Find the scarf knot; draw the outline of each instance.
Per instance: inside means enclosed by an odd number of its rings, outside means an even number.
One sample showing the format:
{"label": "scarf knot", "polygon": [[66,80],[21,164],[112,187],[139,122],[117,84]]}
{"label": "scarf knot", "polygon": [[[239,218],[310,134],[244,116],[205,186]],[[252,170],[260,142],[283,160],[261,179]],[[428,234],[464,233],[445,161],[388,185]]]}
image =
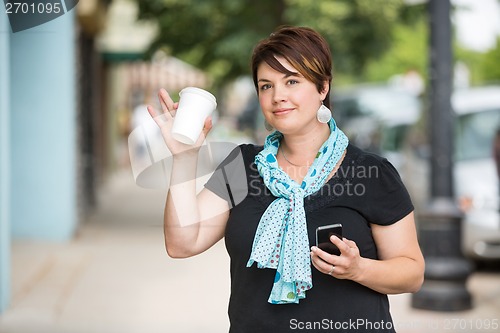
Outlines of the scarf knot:
{"label": "scarf knot", "polygon": [[267,138],[263,149],[255,158],[256,166],[266,186],[276,198],[269,206],[262,216],[255,235],[251,254],[246,267],[256,262],[258,268],[267,268],[276,269],[275,279],[268,302],[275,304],[281,304],[298,303],[300,299],[305,298],[305,292],[312,288],[312,279],[309,244],[304,206],[304,197],[316,192],[324,185],[334,168],[340,160],[348,144],[348,140],[344,133],[337,127],[335,122],[332,118],[329,123],[331,134],[321,147],[314,161],[300,185],[295,182],[278,165],[276,156],[283,134],[277,131],[270,134]]}

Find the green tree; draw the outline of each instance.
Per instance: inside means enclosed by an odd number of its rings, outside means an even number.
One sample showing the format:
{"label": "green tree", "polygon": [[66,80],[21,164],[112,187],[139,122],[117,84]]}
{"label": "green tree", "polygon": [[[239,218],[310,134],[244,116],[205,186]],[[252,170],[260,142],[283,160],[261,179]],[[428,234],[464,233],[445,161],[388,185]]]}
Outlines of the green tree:
{"label": "green tree", "polygon": [[400,74],[404,73],[410,69],[414,69],[425,78],[427,75],[428,51],[428,27],[425,19],[422,19],[411,24],[404,24],[400,23],[395,26],[392,32],[393,44],[379,59],[374,59],[370,60],[363,75],[363,81],[385,81],[395,74]]}
{"label": "green tree", "polygon": [[468,49],[462,46],[455,42],[454,49],[454,57],[456,61],[461,61],[466,65],[470,72],[470,85],[476,85],[484,83],[484,76],[482,66],[483,60],[485,56],[484,53]]}
{"label": "green tree", "polygon": [[265,37],[278,26],[284,24],[309,26],[316,29],[324,35],[332,48],[336,72],[360,74],[365,69],[369,59],[382,55],[390,46],[393,36],[391,32],[399,16],[406,8],[401,0],[271,0],[139,0],[140,18],[157,20],[159,27],[159,36],[151,46],[150,53],[159,48],[165,48],[171,54],[207,71],[213,75],[217,85],[249,72],[249,62],[252,49],[256,42]]}
{"label": "green tree", "polygon": [[482,77],[485,81],[500,82],[500,68],[499,64],[500,58],[500,37],[498,37],[496,41],[496,46],[492,49],[487,52],[482,58],[481,65],[481,71]]}
{"label": "green tree", "polygon": [[[427,81],[428,73],[429,49],[429,25],[426,5],[418,5],[404,8],[401,14],[400,21],[395,24],[391,32],[392,36],[392,42],[390,46],[381,57],[369,59],[368,63],[358,81],[367,81],[371,82],[384,81],[388,80],[392,75],[405,73],[409,68],[418,71]],[[499,47],[485,54],[473,50],[467,49],[454,40],[453,43],[453,54],[455,62],[461,61],[469,68],[471,84],[475,85],[483,83],[487,80],[499,80],[500,76],[498,74],[499,68],[497,64],[500,58]]]}
{"label": "green tree", "polygon": [[404,7],[401,0],[318,0],[314,1],[304,0],[289,0],[285,16],[291,24],[311,26],[323,34],[330,44],[334,59],[334,64],[337,72],[359,75],[364,71],[369,60],[381,56],[390,47],[392,40],[391,32],[398,19]]}

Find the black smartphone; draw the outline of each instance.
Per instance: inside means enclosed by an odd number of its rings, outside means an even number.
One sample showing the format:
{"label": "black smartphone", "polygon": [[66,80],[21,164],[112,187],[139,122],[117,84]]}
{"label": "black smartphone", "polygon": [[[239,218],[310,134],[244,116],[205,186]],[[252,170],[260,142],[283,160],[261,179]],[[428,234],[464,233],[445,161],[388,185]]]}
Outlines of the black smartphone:
{"label": "black smartphone", "polygon": [[341,239],[343,238],[342,233],[342,224],[330,224],[332,225],[321,226],[316,229],[316,246],[326,252],[336,255],[340,255],[340,251],[330,240],[330,236],[334,235]]}

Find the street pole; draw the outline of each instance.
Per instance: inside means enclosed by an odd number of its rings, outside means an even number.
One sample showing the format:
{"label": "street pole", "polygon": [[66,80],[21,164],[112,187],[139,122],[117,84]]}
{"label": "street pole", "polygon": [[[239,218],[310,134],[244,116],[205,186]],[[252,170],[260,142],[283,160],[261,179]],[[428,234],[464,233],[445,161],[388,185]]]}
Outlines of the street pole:
{"label": "street pole", "polygon": [[471,272],[471,266],[464,258],[461,251],[461,229],[462,215],[453,198],[453,163],[452,159],[453,145],[453,127],[454,119],[451,102],[452,86],[452,58],[450,8],[450,0],[431,0],[427,3],[430,22],[430,62],[429,117],[431,152],[431,164],[430,199],[429,205],[417,215],[417,220],[419,235],[419,241],[426,261],[425,280],[421,290],[412,296],[412,306],[416,308],[439,311],[456,311],[471,309],[471,296],[466,287],[466,281]]}

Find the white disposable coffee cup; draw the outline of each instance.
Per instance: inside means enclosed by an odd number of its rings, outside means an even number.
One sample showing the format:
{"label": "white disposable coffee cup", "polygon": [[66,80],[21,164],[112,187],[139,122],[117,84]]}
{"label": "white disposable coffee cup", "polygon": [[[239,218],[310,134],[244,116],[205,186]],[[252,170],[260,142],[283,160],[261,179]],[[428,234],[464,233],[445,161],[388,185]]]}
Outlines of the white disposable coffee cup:
{"label": "white disposable coffee cup", "polygon": [[186,87],[180,91],[179,95],[180,97],[178,108],[176,112],[172,129],[172,135],[174,139],[185,144],[192,145],[196,142],[203,128],[206,118],[215,110],[217,105],[215,96],[208,92],[202,89],[194,87]]}

